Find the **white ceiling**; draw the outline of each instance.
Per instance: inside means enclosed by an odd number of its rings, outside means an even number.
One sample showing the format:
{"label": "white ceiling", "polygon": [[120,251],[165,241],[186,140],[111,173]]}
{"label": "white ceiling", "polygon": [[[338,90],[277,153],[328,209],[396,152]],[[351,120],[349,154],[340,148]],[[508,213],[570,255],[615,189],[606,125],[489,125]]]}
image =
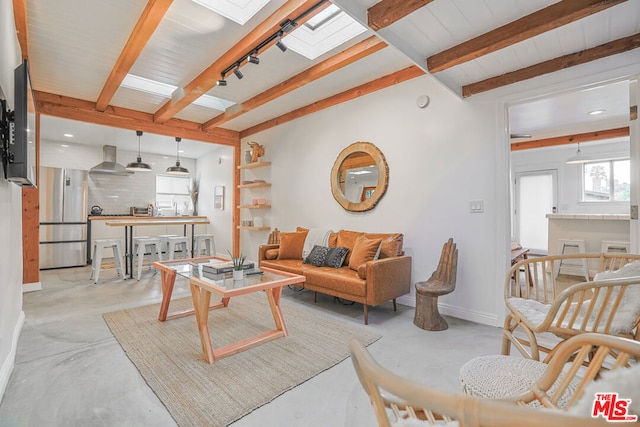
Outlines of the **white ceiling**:
{"label": "white ceiling", "polygon": [[[425,70],[427,57],[555,3],[548,0],[435,0],[377,33],[371,30],[311,61],[289,50],[284,53],[273,47],[261,53],[259,65],[248,64],[242,68],[243,80],[228,75],[228,86],[210,89],[208,94],[241,103],[376,33],[391,46],[223,124],[222,128],[240,131],[329,96],[415,64]],[[147,2],[143,0],[112,0],[90,1],[64,0],[26,0],[32,84],[36,90],[92,101],[96,100],[112,68]],[[626,76],[640,73],[640,49],[627,52],[500,88],[476,97],[522,99],[513,94],[527,94],[528,101],[516,103],[510,108],[511,132],[549,136],[580,131],[623,126],[628,115],[628,90],[625,82],[584,87],[585,77],[594,76],[589,82],[623,80]],[[191,81],[282,5],[286,0],[272,0],[243,27],[189,0],[174,0],[167,13],[131,69],[131,74],[182,87]],[[463,85],[640,32],[640,0],[629,0],[583,19],[433,75],[455,93],[460,93]],[[98,145],[111,144],[127,150],[138,149],[135,132],[42,116],[42,139],[65,142],[64,132],[74,134],[73,142]],[[165,98],[121,87],[110,102],[113,106],[154,113],[166,102]],[[144,134],[142,142],[142,151],[168,155],[175,155],[175,141],[170,137]],[[337,5],[366,26],[367,10],[379,0],[334,0]],[[177,113],[176,118],[202,123],[220,114],[216,111],[192,105]],[[218,146],[183,139],[184,157],[195,158]],[[573,81],[578,88],[531,99],[531,93],[548,95],[551,87],[561,83],[563,88],[570,87]],[[586,109],[605,108],[607,113],[596,117],[585,115]]]}

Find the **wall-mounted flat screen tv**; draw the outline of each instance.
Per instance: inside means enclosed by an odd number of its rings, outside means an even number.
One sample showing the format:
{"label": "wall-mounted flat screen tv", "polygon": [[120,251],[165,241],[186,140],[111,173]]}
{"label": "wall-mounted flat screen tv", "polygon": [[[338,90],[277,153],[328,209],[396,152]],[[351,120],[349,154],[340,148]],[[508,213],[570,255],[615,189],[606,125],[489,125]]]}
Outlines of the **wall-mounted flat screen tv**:
{"label": "wall-mounted flat screen tv", "polygon": [[36,146],[36,105],[29,74],[28,64],[26,60],[15,69],[15,88],[14,92],[15,98],[15,105],[11,127],[8,147],[9,159],[6,166],[6,179],[24,187],[36,187],[37,183]]}

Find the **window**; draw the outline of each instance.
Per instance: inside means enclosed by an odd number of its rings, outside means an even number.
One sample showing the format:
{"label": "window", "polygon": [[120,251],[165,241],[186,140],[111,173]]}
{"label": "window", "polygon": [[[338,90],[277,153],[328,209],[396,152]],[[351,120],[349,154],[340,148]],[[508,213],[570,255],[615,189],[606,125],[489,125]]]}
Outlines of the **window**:
{"label": "window", "polygon": [[159,214],[166,216],[189,214],[193,209],[192,201],[190,192],[191,186],[191,178],[187,176],[156,175],[156,205]]}
{"label": "window", "polygon": [[622,159],[620,160],[609,160],[589,162],[583,165],[583,191],[582,200],[585,202],[606,201],[613,202],[630,200],[630,159]]}

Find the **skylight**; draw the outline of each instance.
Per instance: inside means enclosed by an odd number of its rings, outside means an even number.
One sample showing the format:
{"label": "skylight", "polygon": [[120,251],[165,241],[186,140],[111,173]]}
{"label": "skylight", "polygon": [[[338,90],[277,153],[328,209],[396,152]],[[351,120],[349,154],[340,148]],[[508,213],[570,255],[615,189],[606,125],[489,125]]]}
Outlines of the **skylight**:
{"label": "skylight", "polygon": [[194,2],[219,14],[241,25],[243,25],[270,1],[268,0],[191,0]]}
{"label": "skylight", "polygon": [[304,24],[283,38],[283,42],[288,48],[305,57],[312,60],[366,31],[366,28],[345,13],[333,4],[309,20]]}
{"label": "skylight", "polygon": [[[167,98],[171,98],[172,94],[179,88],[175,86],[159,82],[131,74],[127,74],[120,86],[127,88],[161,96]],[[220,111],[224,111],[229,107],[235,104],[234,102],[226,100],[205,94],[198,98],[194,103],[203,107]]]}

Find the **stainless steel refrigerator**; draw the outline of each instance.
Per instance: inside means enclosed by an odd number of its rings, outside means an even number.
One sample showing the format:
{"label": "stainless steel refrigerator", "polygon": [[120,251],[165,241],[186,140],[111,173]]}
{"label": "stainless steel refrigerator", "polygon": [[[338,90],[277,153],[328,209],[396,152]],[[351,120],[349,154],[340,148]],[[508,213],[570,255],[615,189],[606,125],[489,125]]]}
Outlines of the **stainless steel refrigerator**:
{"label": "stainless steel refrigerator", "polygon": [[87,171],[82,170],[40,167],[40,269],[46,269],[86,265],[87,255],[87,212],[88,208],[87,191]]}

